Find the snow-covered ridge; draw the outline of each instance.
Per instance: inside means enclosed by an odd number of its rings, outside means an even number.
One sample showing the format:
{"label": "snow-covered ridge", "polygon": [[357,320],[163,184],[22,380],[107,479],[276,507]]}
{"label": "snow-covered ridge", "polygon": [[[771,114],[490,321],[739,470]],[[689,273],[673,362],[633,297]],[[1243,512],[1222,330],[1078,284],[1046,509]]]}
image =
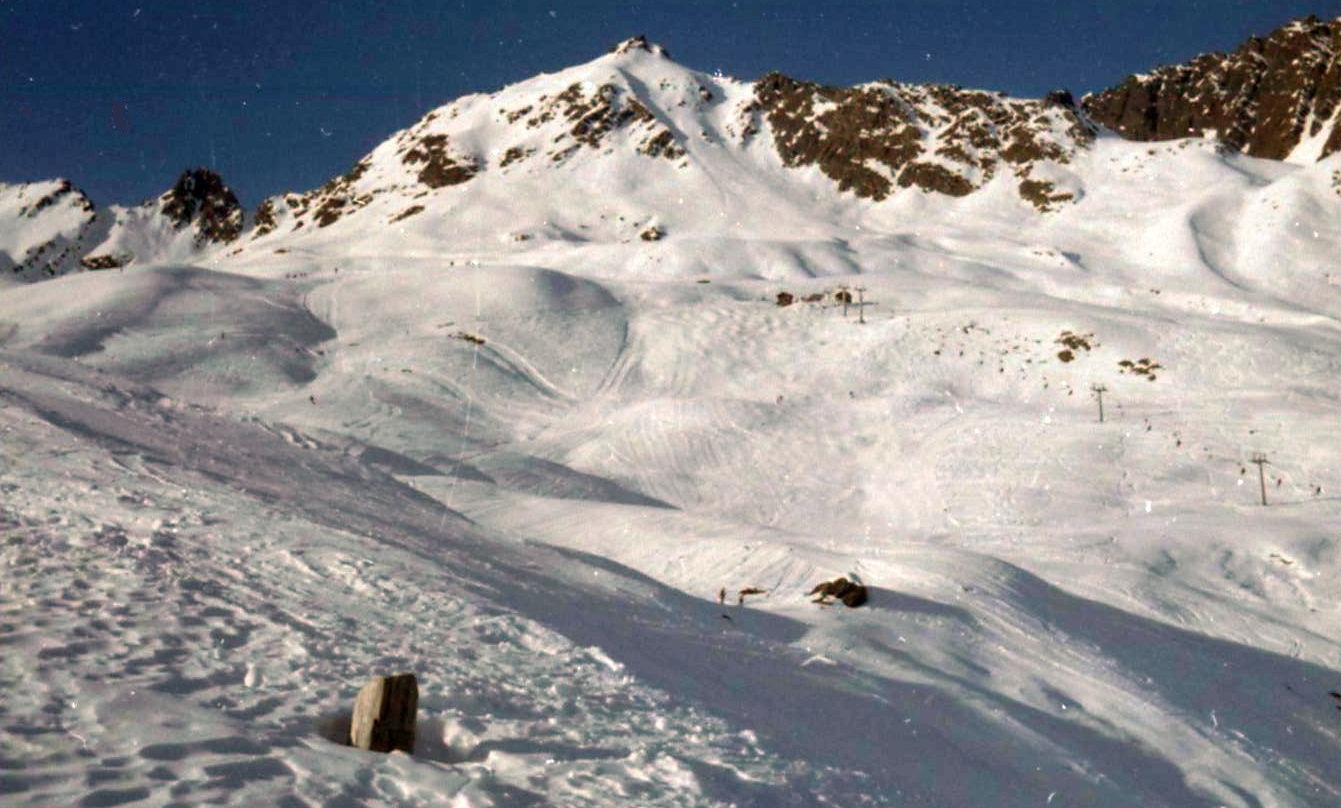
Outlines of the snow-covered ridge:
{"label": "snow-covered ridge", "polygon": [[[960,197],[986,184],[1003,164],[1011,166],[1025,198],[1042,210],[1075,198],[1029,173],[1037,162],[1065,163],[1094,136],[1065,93],[1040,101],[1025,101],[943,85],[925,86],[880,83],[849,89],[825,87],[772,74],[752,84],[701,74],[672,62],[662,48],[638,37],[616,46],[609,55],[552,76],[538,77],[487,95],[470,96],[428,113],[419,123],[392,137],[348,172],[315,191],[265,201],[257,236],[309,227],[325,228],[386,196],[403,204],[391,218],[397,223],[431,209],[426,200],[454,198],[452,187],[488,177],[523,197],[550,190],[545,186],[569,181],[570,172],[599,177],[650,171],[652,167],[634,156],[667,161],[682,173],[665,174],[666,191],[694,187],[684,176],[702,173],[720,182],[722,160],[777,174],[783,189],[796,179],[776,164],[792,169],[815,166],[834,183],[825,196],[884,199],[900,187]],[[653,172],[642,181],[659,184],[662,178]]]}
{"label": "snow-covered ridge", "polygon": [[0,184],[0,271],[5,275],[56,275],[77,264],[86,238],[95,218],[95,207],[84,194],[64,179],[11,185]]}
{"label": "snow-covered ridge", "polygon": [[245,217],[236,197],[219,176],[206,168],[184,171],[172,187],[159,196],[134,207],[114,205],[101,210],[66,179],[16,185],[0,185],[0,266],[6,281],[43,279],[78,270],[105,270],[179,260],[202,260],[213,250],[239,238]]}

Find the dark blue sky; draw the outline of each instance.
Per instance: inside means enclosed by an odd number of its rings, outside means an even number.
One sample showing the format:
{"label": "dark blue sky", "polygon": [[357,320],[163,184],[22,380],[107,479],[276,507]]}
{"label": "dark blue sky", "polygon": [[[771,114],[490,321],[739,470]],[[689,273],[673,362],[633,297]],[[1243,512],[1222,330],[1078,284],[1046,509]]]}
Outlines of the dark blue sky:
{"label": "dark blue sky", "polygon": [[672,1],[429,2],[425,0],[165,2],[150,0],[0,0],[0,181],[16,181],[65,176],[100,204],[137,202],[164,190],[185,167],[205,164],[219,171],[247,205],[283,190],[306,190],[343,171],[392,132],[412,123],[431,108],[470,91],[483,91],[595,58],[624,37],[644,32],[686,66],[752,79],[774,69],[798,77],[845,85],[884,76],[909,81],[944,81],[1034,97],[1061,85],[1080,93],[1113,84],[1128,74],[1211,50],[1223,50],[1310,12],[1327,18],[1341,14],[1341,0],[1163,0],[1153,1],[913,0],[902,2],[676,2]]}

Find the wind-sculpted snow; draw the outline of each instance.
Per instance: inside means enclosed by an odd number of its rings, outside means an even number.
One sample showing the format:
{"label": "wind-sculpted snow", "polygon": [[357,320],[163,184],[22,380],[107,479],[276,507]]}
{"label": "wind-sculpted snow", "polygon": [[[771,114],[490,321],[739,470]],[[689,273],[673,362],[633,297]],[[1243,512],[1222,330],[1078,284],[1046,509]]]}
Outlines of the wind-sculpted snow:
{"label": "wind-sculpted snow", "polygon": [[32,290],[32,319],[21,317],[11,340],[51,355],[89,358],[100,366],[145,382],[160,384],[168,391],[206,399],[275,386],[297,386],[314,380],[321,355],[316,347],[336,334],[306,310],[293,288],[255,278],[191,267],[153,267],[128,275],[91,276],[81,287],[83,294],[71,299],[63,286],[55,283]]}
{"label": "wind-sculpted snow", "polygon": [[[1322,713],[1306,707],[1334,670],[1195,634],[1074,596],[1005,564],[960,551],[913,549],[892,564],[898,588],[876,587],[865,613],[801,620],[796,609],[737,610],[728,625],[711,604],[591,554],[492,540],[430,499],[313,444],[299,445],[193,407],[166,402],[148,389],[51,360],[12,356],[4,362],[3,397],[10,429],[24,413],[46,425],[23,432],[23,462],[7,471],[7,560],[25,597],[45,597],[52,606],[9,642],[27,650],[11,673],[30,683],[5,710],[12,751],[41,762],[42,777],[22,768],[5,779],[14,804],[44,804],[71,792],[52,772],[81,765],[51,734],[71,739],[95,760],[88,780],[104,795],[195,794],[239,804],[292,790],[310,803],[335,797],[380,802],[409,787],[427,798],[456,793],[479,803],[569,797],[601,800],[599,781],[652,804],[746,799],[756,804],[808,804],[817,793],[845,803],[1029,804],[1052,793],[1103,805],[1211,805],[1243,794],[1321,793],[1335,742]],[[409,666],[424,672],[429,733],[416,759],[367,759],[321,740],[358,681],[361,664]],[[379,649],[363,631],[397,613],[402,640]],[[72,473],[57,491],[32,489],[19,471]],[[1223,732],[1177,729],[1153,716],[1208,716]],[[43,509],[79,492],[85,501],[62,504],[60,524],[43,523]],[[104,628],[82,639],[77,627],[100,612]],[[24,602],[10,589],[4,613],[12,621]],[[176,604],[167,623],[150,624],[164,601]],[[441,569],[446,575],[432,585],[414,570]],[[110,490],[87,485],[120,469]],[[50,706],[31,715],[23,705],[36,697]],[[670,726],[698,726],[676,742]],[[281,523],[263,521],[262,511],[286,513]],[[1164,760],[1152,750],[1173,748],[1183,756]]]}
{"label": "wind-sculpted snow", "polygon": [[[1086,272],[1059,273],[1049,256],[995,251],[947,237],[902,245],[905,269],[862,275],[866,324],[835,299],[838,280],[596,281],[550,269],[421,258],[274,259],[243,276],[171,266],[124,275],[89,274],[11,290],[0,379],[6,565],[15,583],[1,594],[8,641],[4,757],[28,762],[2,776],[8,804],[213,798],[227,804],[434,803],[748,804],[997,805],[1330,805],[1339,795],[1329,768],[1340,746],[1325,695],[1341,674],[1333,581],[1341,556],[1328,525],[1337,518],[1337,335],[1331,321],[1239,283],[1132,298],[1105,291],[1122,275],[1089,258]],[[364,676],[404,668],[421,673],[424,732],[414,757],[369,758],[329,742]],[[811,605],[804,593],[839,574],[865,584],[871,599],[858,610]],[[1271,451],[1270,508],[1258,507],[1246,451]],[[227,323],[250,323],[269,337],[197,354]],[[275,361],[286,345],[304,350],[311,378],[290,378]],[[1097,425],[1088,385],[1106,382],[1109,419]],[[1157,379],[1122,373],[1124,358],[1159,363]],[[218,362],[237,363],[237,379],[207,371]],[[737,607],[736,589],[764,590]],[[801,302],[779,309],[782,288]]]}

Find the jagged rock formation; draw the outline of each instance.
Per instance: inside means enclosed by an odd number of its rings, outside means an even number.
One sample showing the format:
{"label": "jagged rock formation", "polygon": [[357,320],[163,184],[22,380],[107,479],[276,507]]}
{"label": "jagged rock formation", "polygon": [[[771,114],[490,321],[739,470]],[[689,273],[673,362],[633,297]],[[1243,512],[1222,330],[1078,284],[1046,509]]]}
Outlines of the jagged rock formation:
{"label": "jagged rock formation", "polygon": [[209,243],[227,243],[237,239],[241,232],[243,223],[242,210],[235,195],[218,174],[204,167],[184,171],[171,188],[160,197],[162,213],[179,229],[195,225],[197,245]]}
{"label": "jagged rock formation", "polygon": [[1341,17],[1326,23],[1310,16],[1280,28],[1264,37],[1252,37],[1232,53],[1212,53],[1199,56],[1186,64],[1161,67],[1146,75],[1134,75],[1112,88],[1085,98],[1082,105],[1091,118],[1129,139],[1153,141],[1213,135],[1228,148],[1261,158],[1317,160],[1341,150]]}
{"label": "jagged rock formation", "polygon": [[[787,166],[815,166],[838,184],[838,189],[880,202],[898,187],[912,187],[953,196],[965,196],[993,178],[1004,165],[1026,184],[1037,161],[1067,162],[1094,134],[1072,106],[1052,100],[1025,101],[949,85],[912,85],[883,81],[851,88],[827,87],[773,73],[755,84],[755,100],[745,112],[763,116],[772,131],[775,147]],[[1052,188],[1047,180],[1033,180],[1034,195]],[[742,130],[747,138],[760,129],[753,120]]]}
{"label": "jagged rock formation", "polygon": [[229,244],[239,238],[244,226],[244,214],[236,197],[218,174],[204,167],[184,171],[168,191],[133,208],[114,206],[97,214],[104,223],[104,235],[79,260],[83,268],[93,270],[118,268],[137,263],[194,258],[208,249]]}
{"label": "jagged rock formation", "polygon": [[649,42],[645,35],[640,34],[624,41],[611,48],[610,52],[614,54],[623,54],[639,50],[670,59],[670,53],[661,45]]}

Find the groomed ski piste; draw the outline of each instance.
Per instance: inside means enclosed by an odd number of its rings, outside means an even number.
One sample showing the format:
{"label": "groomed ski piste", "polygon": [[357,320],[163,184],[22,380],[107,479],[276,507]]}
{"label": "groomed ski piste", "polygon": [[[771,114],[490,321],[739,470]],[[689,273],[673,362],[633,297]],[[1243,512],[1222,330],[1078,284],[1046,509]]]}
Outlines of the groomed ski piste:
{"label": "groomed ski piste", "polygon": [[[1341,157],[1303,166],[1226,154],[1208,142],[1130,143],[1103,134],[1065,168],[1079,200],[1045,216],[1020,202],[1006,176],[959,200],[906,188],[879,205],[837,194],[819,173],[690,137],[686,169],[617,151],[521,180],[487,174],[426,200],[427,212],[387,225],[407,199],[377,202],[330,229],[274,232],[236,253],[0,286],[0,802],[6,806],[709,805],[1332,807],[1341,799],[1341,718],[1327,692],[1341,689],[1341,298]],[[339,743],[356,690],[369,675],[401,671],[420,676],[419,738],[414,754],[373,755]],[[646,88],[715,80],[634,52],[531,81],[552,88],[618,74]],[[870,587],[863,608],[812,604],[811,587],[841,574]],[[844,286],[869,305],[844,307],[832,294]],[[1254,453],[1267,455],[1264,508]],[[661,104],[658,119],[692,114]]]}

